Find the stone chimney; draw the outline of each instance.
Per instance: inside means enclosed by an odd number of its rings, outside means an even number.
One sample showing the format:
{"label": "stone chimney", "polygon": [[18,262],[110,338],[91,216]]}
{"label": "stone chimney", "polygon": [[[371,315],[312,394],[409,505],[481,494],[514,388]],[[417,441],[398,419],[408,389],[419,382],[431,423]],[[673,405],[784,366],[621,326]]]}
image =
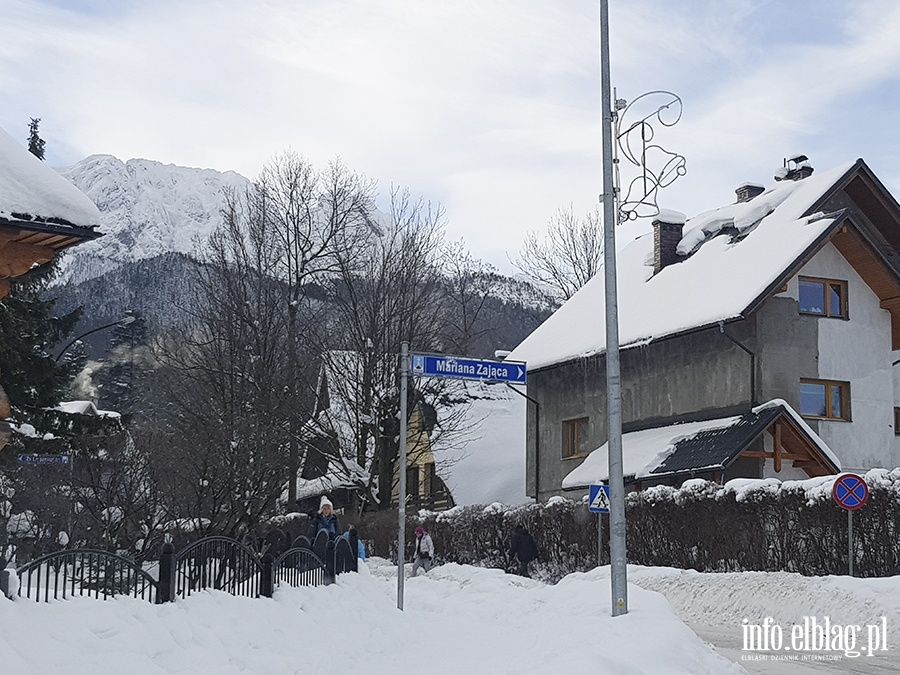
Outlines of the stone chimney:
{"label": "stone chimney", "polygon": [[762,185],[755,183],[748,183],[741,184],[735,191],[738,203],[747,202],[760,195],[766,189]]}
{"label": "stone chimney", "polygon": [[652,222],[654,237],[654,274],[658,273],[665,267],[680,260],[676,249],[682,238],[684,224],[686,219],[684,214],[676,211],[666,210],[660,210],[660,212]]}

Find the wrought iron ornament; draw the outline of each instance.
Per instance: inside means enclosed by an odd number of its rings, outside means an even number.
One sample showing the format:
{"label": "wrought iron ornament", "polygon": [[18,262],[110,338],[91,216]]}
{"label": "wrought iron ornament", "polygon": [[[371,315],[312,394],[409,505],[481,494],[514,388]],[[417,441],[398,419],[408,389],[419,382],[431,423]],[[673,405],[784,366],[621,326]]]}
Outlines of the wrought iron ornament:
{"label": "wrought iron ornament", "polygon": [[[658,191],[670,185],[679,177],[686,174],[686,160],[684,156],[669,151],[656,142],[654,124],[664,127],[672,127],[681,119],[683,108],[682,100],[675,93],[659,90],[645,93],[628,103],[621,99],[616,99],[614,115],[615,123],[615,136],[618,152],[614,162],[616,191],[620,195],[617,218],[619,224],[642,217],[652,217],[659,214]],[[630,163],[639,168],[639,174],[631,180],[623,194],[620,180],[619,153]]]}

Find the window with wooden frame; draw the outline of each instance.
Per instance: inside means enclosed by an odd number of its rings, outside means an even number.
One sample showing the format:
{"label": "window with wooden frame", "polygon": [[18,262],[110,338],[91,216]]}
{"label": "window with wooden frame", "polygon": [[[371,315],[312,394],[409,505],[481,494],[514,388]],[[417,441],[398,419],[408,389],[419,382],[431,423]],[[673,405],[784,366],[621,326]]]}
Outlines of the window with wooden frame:
{"label": "window with wooden frame", "polygon": [[900,435],[900,407],[894,407],[894,427],[895,435]]}
{"label": "window with wooden frame", "polygon": [[586,417],[562,421],[562,455],[563,459],[581,457],[587,455],[589,451],[587,447],[588,427],[589,419]]}
{"label": "window with wooden frame", "polygon": [[799,277],[799,308],[801,313],[836,318],[848,319],[848,305],[847,298],[848,294],[847,281],[839,280],[805,277]]}
{"label": "window with wooden frame", "polygon": [[800,386],[800,412],[803,417],[817,419],[850,421],[850,386],[848,382],[813,379],[801,379]]}

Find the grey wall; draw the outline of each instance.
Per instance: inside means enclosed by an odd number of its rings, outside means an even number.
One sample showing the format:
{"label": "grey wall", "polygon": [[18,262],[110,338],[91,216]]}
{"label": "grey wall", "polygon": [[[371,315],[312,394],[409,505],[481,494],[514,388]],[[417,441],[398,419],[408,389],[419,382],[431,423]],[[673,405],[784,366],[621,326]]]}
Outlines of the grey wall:
{"label": "grey wall", "polygon": [[[816,317],[798,316],[797,303],[789,297],[775,297],[765,303],[752,318],[724,326],[725,332],[756,354],[755,396],[751,396],[751,357],[717,328],[657,341],[645,346],[627,349],[621,352],[622,405],[624,430],[655,426],[681,416],[713,417],[723,409],[749,408],[752,400],[758,403],[781,397],[796,409],[799,405],[799,381],[801,374],[816,373],[817,337]],[[607,441],[605,367],[605,357],[589,357],[529,374],[528,394],[538,402],[540,414],[540,436],[535,435],[536,405],[530,404],[528,410],[528,434],[527,473],[528,495],[535,496],[535,445],[539,450],[540,500],[561,493],[559,487],[563,478],[581,463],[583,458],[562,460],[562,420],[589,417],[589,448],[596,448]]]}

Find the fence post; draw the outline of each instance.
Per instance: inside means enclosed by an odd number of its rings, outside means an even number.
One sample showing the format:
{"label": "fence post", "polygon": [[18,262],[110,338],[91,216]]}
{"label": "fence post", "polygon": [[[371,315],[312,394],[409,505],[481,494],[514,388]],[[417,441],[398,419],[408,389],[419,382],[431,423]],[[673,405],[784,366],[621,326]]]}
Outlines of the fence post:
{"label": "fence post", "polygon": [[273,596],[274,588],[274,558],[271,552],[267,550],[262,559],[262,567],[260,581],[261,587],[260,592],[262,596],[270,598]]}
{"label": "fence post", "polygon": [[157,604],[174,601],[176,592],[175,557],[175,549],[172,543],[168,542],[163,545],[160,558],[159,575],[156,600]]}
{"label": "fence post", "polygon": [[326,544],[325,561],[325,567],[324,580],[326,585],[335,583],[335,559],[336,549],[334,540],[330,539]]}
{"label": "fence post", "polygon": [[[6,569],[5,564],[0,570],[0,594],[7,598],[12,599],[12,596],[10,592],[10,585],[9,580],[10,572]],[[0,563],[5,563],[5,561],[0,557]]]}
{"label": "fence post", "polygon": [[358,572],[358,531],[354,528],[349,531],[349,540],[351,551],[350,571]]}

